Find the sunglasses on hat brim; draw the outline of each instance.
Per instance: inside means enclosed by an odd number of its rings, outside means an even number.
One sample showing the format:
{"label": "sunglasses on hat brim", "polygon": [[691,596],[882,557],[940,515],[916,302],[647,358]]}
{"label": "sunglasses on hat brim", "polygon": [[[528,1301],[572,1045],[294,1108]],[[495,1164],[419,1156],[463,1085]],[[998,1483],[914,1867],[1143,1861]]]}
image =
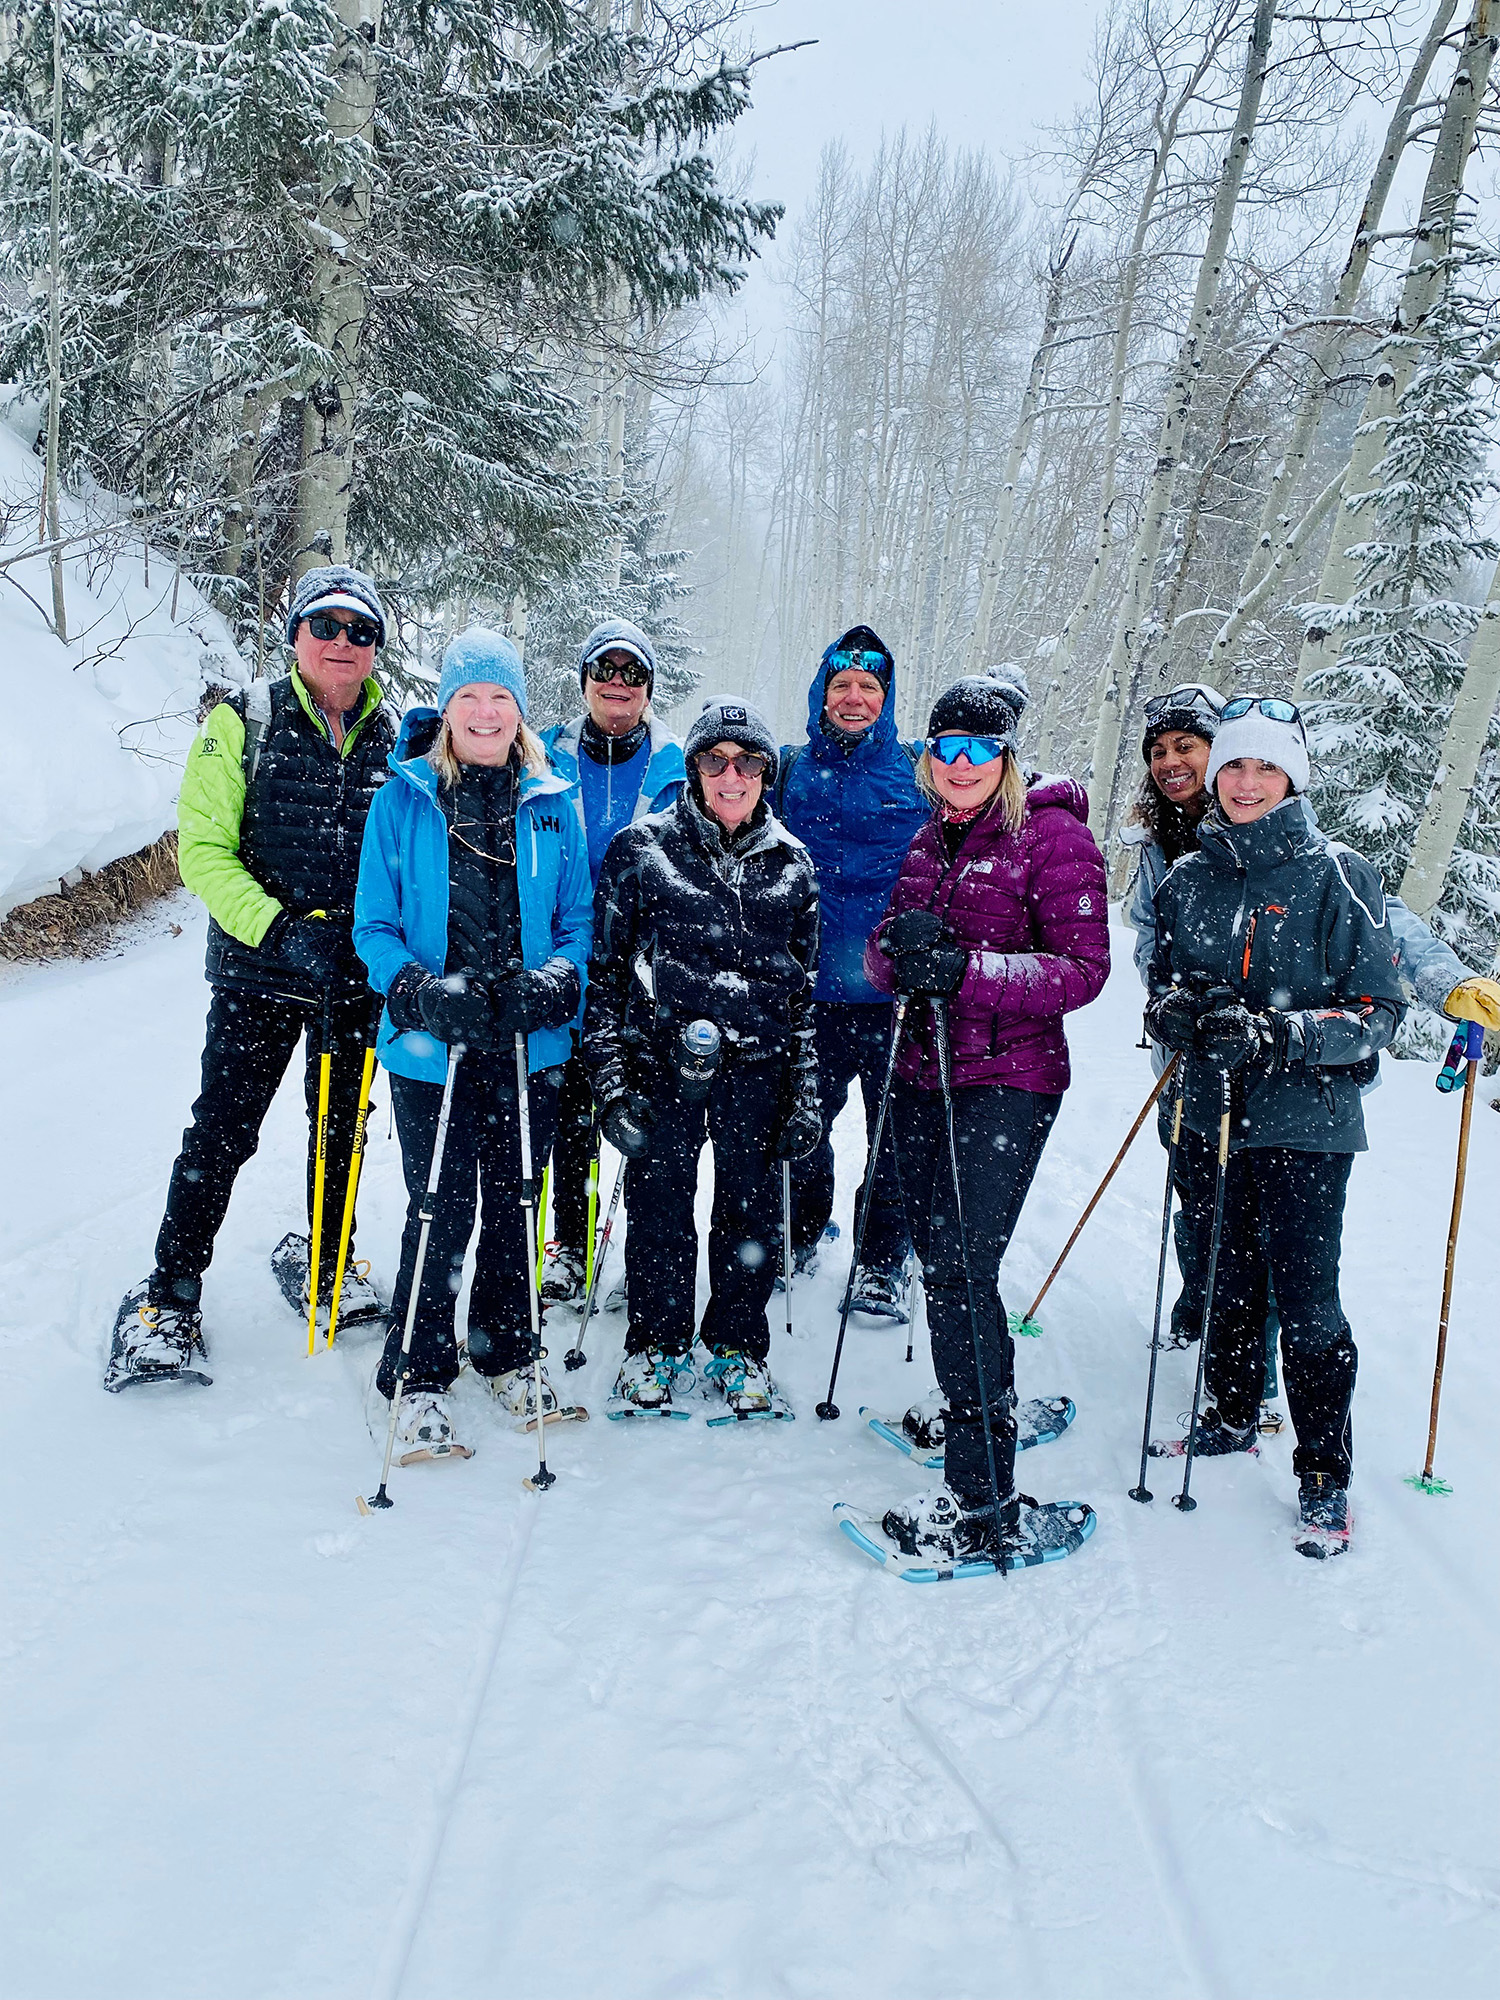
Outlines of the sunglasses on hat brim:
{"label": "sunglasses on hat brim", "polygon": [[353,646],[363,649],[377,645],[379,638],[379,627],[366,619],[339,617],[330,612],[317,612],[306,617],[303,621],[312,637],[322,643],[332,642],[343,632]]}
{"label": "sunglasses on hat brim", "polygon": [[952,765],[962,756],[966,756],[972,766],[983,765],[1004,755],[1009,745],[998,737],[969,734],[946,734],[927,740],[926,747],[931,756],[945,765]]}
{"label": "sunglasses on hat brim", "polygon": [[697,754],[695,761],[699,773],[713,777],[720,777],[732,766],[740,777],[747,779],[764,777],[769,768],[769,759],[759,752],[746,751],[727,757],[713,751],[705,751]]}
{"label": "sunglasses on hat brim", "polygon": [[589,660],[585,669],[588,678],[598,684],[604,684],[617,679],[625,685],[634,688],[647,687],[651,678],[650,670],[638,657],[633,656],[623,664],[616,663],[604,658]]}
{"label": "sunglasses on hat brim", "polygon": [[1194,713],[1202,717],[1217,719],[1222,713],[1217,692],[1197,684],[1185,684],[1148,700],[1144,707],[1144,715],[1149,723],[1179,712]]}
{"label": "sunglasses on hat brim", "polygon": [[1231,721],[1257,710],[1269,719],[1284,724],[1303,725],[1300,710],[1295,704],[1281,698],[1254,696],[1235,697],[1226,704],[1222,712],[1223,720]]}
{"label": "sunglasses on hat brim", "polygon": [[889,665],[886,654],[874,649],[838,649],[829,656],[829,669],[830,675],[848,671],[861,671],[868,672],[883,680]]}

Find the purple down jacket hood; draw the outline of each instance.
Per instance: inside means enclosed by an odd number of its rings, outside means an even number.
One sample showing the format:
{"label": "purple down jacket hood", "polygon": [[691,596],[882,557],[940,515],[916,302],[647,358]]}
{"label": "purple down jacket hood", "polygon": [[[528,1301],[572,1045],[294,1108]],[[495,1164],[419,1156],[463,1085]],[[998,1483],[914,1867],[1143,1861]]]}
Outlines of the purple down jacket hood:
{"label": "purple down jacket hood", "polygon": [[[1029,782],[1027,817],[1018,834],[1007,831],[996,819],[982,818],[971,827],[951,864],[937,817],[916,834],[902,867],[886,915],[865,948],[868,979],[882,992],[893,992],[892,966],[880,943],[886,924],[905,909],[933,910],[969,953],[968,970],[949,1007],[956,1085],[995,1083],[1046,1094],[1062,1092],[1071,1078],[1062,1015],[1092,1002],[1105,984],[1109,967],[1106,872],[1102,855],[1087,825],[1087,796],[1071,778],[1044,777]],[[904,1080],[925,1088],[939,1088],[939,1073],[926,1002],[914,1002],[898,1070]]]}

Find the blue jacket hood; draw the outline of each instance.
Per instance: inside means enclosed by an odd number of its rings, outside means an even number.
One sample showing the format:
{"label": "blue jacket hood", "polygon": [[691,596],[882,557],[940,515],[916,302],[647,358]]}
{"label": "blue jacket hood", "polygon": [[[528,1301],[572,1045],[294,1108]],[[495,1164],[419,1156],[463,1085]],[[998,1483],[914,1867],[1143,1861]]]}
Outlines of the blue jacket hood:
{"label": "blue jacket hood", "polygon": [[[860,624],[848,629],[825,648],[809,688],[807,737],[813,752],[819,758],[869,760],[897,740],[895,715],[896,688],[894,659],[888,647],[869,626]],[[880,715],[872,726],[853,748],[847,751],[838,741],[825,733],[821,725],[833,655],[854,641],[884,654],[889,666],[887,691]]]}

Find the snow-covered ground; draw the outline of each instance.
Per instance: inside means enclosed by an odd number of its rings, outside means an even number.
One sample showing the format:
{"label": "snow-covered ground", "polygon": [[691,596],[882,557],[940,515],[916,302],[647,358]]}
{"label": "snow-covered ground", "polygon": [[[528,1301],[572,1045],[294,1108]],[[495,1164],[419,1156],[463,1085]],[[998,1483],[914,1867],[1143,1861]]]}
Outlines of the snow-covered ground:
{"label": "snow-covered ground", "polygon": [[[800,1421],[741,1429],[569,1427],[549,1447],[559,1484],[542,1499],[521,1489],[535,1451],[467,1386],[461,1404],[476,1459],[395,1474],[396,1510],[367,1521],[354,1508],[378,1470],[362,1412],[369,1343],[310,1360],[267,1271],[267,1252],[299,1215],[300,1084],[290,1079],[239,1187],[206,1292],[215,1386],[105,1397],[98,1384],[106,1332],[122,1289],[148,1268],[168,1168],[194,1089],[205,994],[200,916],[186,897],[112,958],[12,975],[0,990],[6,1081],[0,1358],[5,1595],[0,1720],[7,1800],[0,1884],[0,1986],[8,2000],[342,2000],[541,1994],[556,2000],[712,2000],[936,1994],[948,2000],[1381,2000],[1420,1991],[1462,2000],[1494,1992],[1500,1888],[1495,1681],[1497,1462],[1492,1230],[1500,1188],[1500,1117],[1478,1108],[1438,1462],[1453,1497],[1423,1498],[1401,1482],[1421,1461],[1458,1112],[1417,1065],[1388,1065],[1352,1190],[1345,1297],[1362,1351],[1354,1553],[1325,1566],[1293,1554],[1289,1434],[1253,1463],[1199,1466],[1196,1514],[1132,1505],[1163,1160],[1146,1133],[1019,1354],[1021,1394],[1071,1393],[1080,1407],[1072,1433],[1020,1461],[1027,1491],[1093,1501],[1099,1532],[1076,1558],[1004,1581],[912,1589],[865,1562],[833,1528],[832,1503],[898,1498],[923,1478],[859,1424],[859,1402],[898,1409],[931,1379],[895,1331],[851,1334],[834,1425],[818,1425],[843,1265],[836,1254],[796,1295],[797,1341],[772,1348]],[[1135,981],[1121,939],[1116,978],[1072,1030],[1077,1077],[1009,1259],[1008,1300],[1024,1306],[1148,1088]],[[398,1158],[383,1111],[375,1120],[360,1241],[389,1285],[401,1206]],[[580,1384],[597,1417],[616,1362],[619,1324],[602,1325]],[[1189,1397],[1186,1357],[1167,1358],[1159,1408],[1167,1425]],[[846,1230],[856,1133],[841,1126]]]}

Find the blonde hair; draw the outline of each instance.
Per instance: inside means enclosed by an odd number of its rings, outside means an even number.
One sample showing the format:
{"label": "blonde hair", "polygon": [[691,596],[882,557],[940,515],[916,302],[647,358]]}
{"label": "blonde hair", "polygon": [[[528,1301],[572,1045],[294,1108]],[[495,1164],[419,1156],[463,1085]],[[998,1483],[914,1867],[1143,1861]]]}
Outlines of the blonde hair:
{"label": "blonde hair", "polygon": [[[1013,752],[1008,749],[1004,753],[1004,767],[999,784],[986,805],[984,817],[995,813],[1008,833],[1019,832],[1027,817],[1027,782]],[[932,805],[940,807],[944,802],[933,781],[930,752],[925,747],[913,773],[918,790]]]}
{"label": "blonde hair", "polygon": [[[427,754],[427,759],[437,771],[441,782],[451,788],[458,783],[464,765],[454,752],[451,728],[445,714],[441,719],[436,737]],[[545,775],[550,769],[545,749],[540,740],[524,720],[519,722],[509,761],[514,761],[519,747],[522,768],[538,776]]]}

